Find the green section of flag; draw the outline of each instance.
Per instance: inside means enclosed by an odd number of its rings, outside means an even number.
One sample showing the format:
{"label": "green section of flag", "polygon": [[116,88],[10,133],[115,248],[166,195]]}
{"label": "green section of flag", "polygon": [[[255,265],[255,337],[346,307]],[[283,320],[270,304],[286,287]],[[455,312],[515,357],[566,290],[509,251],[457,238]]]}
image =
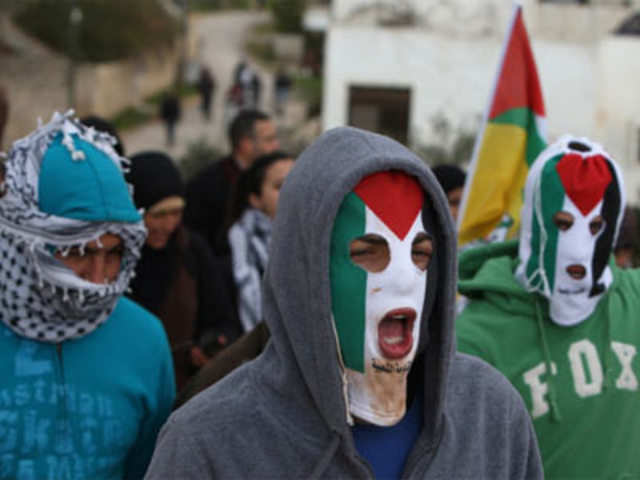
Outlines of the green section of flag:
{"label": "green section of flag", "polygon": [[510,124],[519,126],[527,132],[527,139],[525,159],[529,168],[541,151],[545,148],[546,144],[538,131],[537,126],[535,112],[526,107],[510,109],[491,120],[490,123],[503,124]]}
{"label": "green section of flag", "polygon": [[[558,230],[553,221],[553,215],[562,209],[564,202],[565,191],[555,166],[563,156],[559,155],[546,162],[542,170],[541,175],[540,191],[534,193],[541,199],[541,203],[544,231],[544,237],[536,215],[535,201],[533,208],[531,251],[531,255],[527,264],[527,276],[531,277],[539,267],[540,249],[544,238],[545,241],[544,252],[542,252],[544,269],[549,283],[549,290],[553,291],[555,280],[555,271],[558,235]],[[533,284],[540,281],[536,276]]]}
{"label": "green section of flag", "polygon": [[345,198],[337,214],[332,233],[330,255],[330,276],[332,300],[332,310],[344,362],[346,367],[364,373],[364,349],[366,318],[366,294],[367,274],[364,270],[352,263],[350,256],[350,244],[352,240],[364,234],[366,220],[365,205],[357,195],[351,192]]}

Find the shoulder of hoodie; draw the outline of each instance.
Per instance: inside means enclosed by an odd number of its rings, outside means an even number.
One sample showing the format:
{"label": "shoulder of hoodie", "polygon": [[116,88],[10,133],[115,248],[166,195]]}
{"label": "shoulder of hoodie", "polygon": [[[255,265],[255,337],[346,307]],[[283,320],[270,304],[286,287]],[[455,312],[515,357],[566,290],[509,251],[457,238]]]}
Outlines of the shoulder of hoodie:
{"label": "shoulder of hoodie", "polygon": [[[189,437],[194,445],[210,445],[210,448],[200,452],[200,456],[213,457],[223,451],[227,455],[237,453],[240,461],[246,454],[248,448],[264,449],[264,441],[270,441],[274,445],[282,447],[282,442],[304,443],[313,449],[325,448],[327,440],[318,432],[306,431],[297,421],[306,415],[301,411],[285,411],[283,398],[278,398],[270,388],[262,388],[259,379],[260,375],[258,362],[254,360],[242,365],[219,381],[196,395],[186,403],[172,413],[164,428],[164,435],[172,435],[174,443],[185,437]],[[288,445],[292,449],[301,445]],[[309,409],[315,408],[309,404]]]}
{"label": "shoulder of hoodie", "polygon": [[633,294],[635,299],[637,299],[640,303],[640,268],[622,269],[618,267],[612,262],[610,264],[614,277],[615,282],[613,286],[614,289],[620,292],[624,295]]}
{"label": "shoulder of hoodie", "polygon": [[[507,378],[494,367],[480,358],[463,353],[457,352],[454,357],[451,367],[448,388],[447,406],[449,414],[462,420],[468,421],[470,416],[474,422],[482,422],[487,415],[493,418],[497,416],[512,416],[527,412],[521,396]],[[478,415],[478,410],[485,411],[484,415]]]}
{"label": "shoulder of hoodie", "polygon": [[528,294],[517,282],[513,274],[514,264],[517,258],[518,246],[517,241],[509,241],[472,248],[461,253],[459,260],[459,281],[458,286],[461,294],[471,297],[483,296],[485,292],[499,293],[522,296]]}

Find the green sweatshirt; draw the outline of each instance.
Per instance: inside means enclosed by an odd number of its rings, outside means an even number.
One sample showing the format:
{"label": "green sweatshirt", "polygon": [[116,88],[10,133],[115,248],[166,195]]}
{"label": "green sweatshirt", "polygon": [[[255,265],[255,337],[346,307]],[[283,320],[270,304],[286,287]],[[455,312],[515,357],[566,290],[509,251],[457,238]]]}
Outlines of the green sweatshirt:
{"label": "green sweatshirt", "polygon": [[614,280],[590,317],[575,327],[560,327],[549,320],[547,300],[537,294],[526,292],[513,275],[517,264],[518,242],[507,242],[469,250],[461,255],[459,266],[459,292],[469,298],[469,303],[457,320],[458,350],[478,356],[493,365],[507,377],[521,394],[532,417],[538,437],[546,478],[638,478],[640,474],[640,395],[638,381],[640,374],[640,359],[637,354],[640,341],[640,270],[620,270],[611,264]]}

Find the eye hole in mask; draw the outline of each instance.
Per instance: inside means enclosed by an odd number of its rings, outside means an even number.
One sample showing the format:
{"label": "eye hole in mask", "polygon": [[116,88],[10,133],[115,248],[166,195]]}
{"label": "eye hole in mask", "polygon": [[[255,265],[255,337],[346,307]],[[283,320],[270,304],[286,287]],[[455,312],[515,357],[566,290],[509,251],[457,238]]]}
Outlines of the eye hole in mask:
{"label": "eye hole in mask", "polygon": [[560,211],[555,214],[553,218],[553,222],[560,231],[566,231],[570,229],[573,225],[574,221],[574,217],[570,212]]}
{"label": "eye hole in mask", "polygon": [[[568,212],[562,211],[556,213],[553,218],[554,223],[560,231],[567,231],[572,227],[574,222],[574,218],[572,214]],[[589,229],[591,234],[595,236],[602,231],[605,225],[605,221],[601,215],[594,217],[589,224]]]}
{"label": "eye hole in mask", "polygon": [[[378,273],[384,271],[387,267],[391,258],[390,248],[386,240],[382,236],[375,234],[367,234],[353,240],[350,244],[350,258],[353,263],[368,272],[373,273]],[[412,242],[411,255],[412,262],[423,272],[427,269],[433,254],[433,244],[431,236],[424,232],[418,232]]]}
{"label": "eye hole in mask", "polygon": [[350,250],[349,250],[351,261],[356,265],[368,272],[373,273],[381,272],[386,269],[390,261],[390,252],[388,243],[382,236],[375,234],[367,234],[353,240],[350,244]]}

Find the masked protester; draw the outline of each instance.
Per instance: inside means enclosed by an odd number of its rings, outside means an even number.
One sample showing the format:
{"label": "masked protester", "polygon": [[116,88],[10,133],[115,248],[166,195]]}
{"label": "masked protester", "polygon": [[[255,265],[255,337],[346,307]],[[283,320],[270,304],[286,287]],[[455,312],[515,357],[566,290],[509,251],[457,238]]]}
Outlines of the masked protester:
{"label": "masked protester", "polygon": [[65,115],[55,114],[52,121],[12,145],[6,165],[5,192],[0,201],[0,355],[3,367],[0,377],[0,477],[5,478],[141,478],[145,472],[159,428],[168,417],[175,391],[169,346],[160,321],[122,295],[131,279],[146,233],[140,214],[135,209],[121,169],[126,161],[112,149],[113,137],[86,127]]}
{"label": "masked protester", "polygon": [[503,372],[520,392],[531,414],[538,438],[547,478],[618,478],[640,476],[640,457],[636,456],[635,440],[640,430],[635,412],[640,408],[637,377],[640,373],[635,356],[640,333],[636,319],[640,304],[640,273],[636,270],[619,270],[612,261],[612,250],[622,218],[624,206],[622,179],[615,163],[601,146],[586,139],[565,136],[542,152],[532,166],[527,179],[521,219],[521,241],[493,245],[465,252],[460,259],[460,291],[472,300],[457,321],[459,349],[482,357]]}
{"label": "masked protester", "polygon": [[456,240],[446,200],[433,175],[415,155],[389,138],[351,128],[338,128],[323,135],[301,155],[283,185],[274,225],[264,285],[264,316],[272,335],[263,353],[197,396],[174,413],[161,434],[146,478],[541,478],[541,467],[533,430],[521,399],[507,381],[486,363],[454,352],[453,319],[455,292]]}

